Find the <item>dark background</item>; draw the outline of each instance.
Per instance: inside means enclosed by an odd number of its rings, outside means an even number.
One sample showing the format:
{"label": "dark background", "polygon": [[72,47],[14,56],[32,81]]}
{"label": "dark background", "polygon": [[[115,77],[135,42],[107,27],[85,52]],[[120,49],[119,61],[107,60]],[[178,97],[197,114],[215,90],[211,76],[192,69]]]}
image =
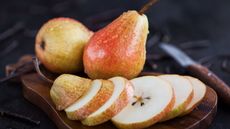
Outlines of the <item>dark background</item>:
{"label": "dark background", "polygon": [[[57,1],[53,0],[1,0],[0,7],[0,77],[4,77],[4,71],[5,65],[16,62],[19,57],[25,54],[34,54],[34,37],[40,26],[50,18],[64,16],[74,18],[82,22],[90,28],[95,30],[108,23],[104,21],[101,25],[94,24],[89,20],[94,15],[112,10],[120,10],[121,12],[130,9],[139,9],[147,0],[77,0],[68,1],[60,0]],[[179,45],[185,42],[194,42],[202,40],[210,44],[208,48],[191,50],[186,52],[195,59],[199,60],[200,59],[207,56],[214,56],[222,54],[230,54],[229,49],[230,51],[230,0],[161,0],[145,14],[149,17],[150,27],[150,36],[155,34],[159,31],[166,33],[170,38],[170,42]],[[11,111],[32,117],[33,119],[41,121],[40,126],[33,126],[6,118],[0,117],[0,129],[27,129],[31,128],[38,129],[54,129],[56,127],[48,117],[41,110],[24,99],[22,93],[21,84],[9,83],[4,84],[0,84],[0,109]],[[220,102],[218,105],[218,113],[209,129],[230,129],[230,112],[229,108]],[[213,58],[211,60],[212,65],[211,69],[224,80],[230,85],[230,75],[228,72],[224,71],[220,68],[223,59]],[[22,22],[23,29],[19,32],[6,39],[5,38],[1,39],[2,34],[14,26],[21,25]],[[166,61],[159,61],[158,63],[173,65],[179,67],[170,59]],[[152,53],[152,51],[158,47],[153,48],[148,48],[148,54]],[[181,73],[181,67],[180,69],[170,73]],[[152,70],[146,63],[145,70]],[[161,69],[157,71],[166,72]]]}

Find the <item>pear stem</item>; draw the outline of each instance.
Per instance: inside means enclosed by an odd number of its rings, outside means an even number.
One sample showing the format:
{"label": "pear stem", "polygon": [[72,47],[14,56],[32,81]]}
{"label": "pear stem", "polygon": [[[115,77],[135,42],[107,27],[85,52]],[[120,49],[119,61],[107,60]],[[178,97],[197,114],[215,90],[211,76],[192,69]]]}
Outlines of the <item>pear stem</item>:
{"label": "pear stem", "polygon": [[143,6],[139,11],[140,16],[141,15],[145,13],[150,7],[158,1],[159,0],[151,0]]}
{"label": "pear stem", "polygon": [[32,60],[34,64],[35,68],[37,72],[43,80],[44,80],[52,84],[54,81],[45,76],[41,71],[39,65],[40,67],[40,64],[37,58],[35,57],[33,57]]}

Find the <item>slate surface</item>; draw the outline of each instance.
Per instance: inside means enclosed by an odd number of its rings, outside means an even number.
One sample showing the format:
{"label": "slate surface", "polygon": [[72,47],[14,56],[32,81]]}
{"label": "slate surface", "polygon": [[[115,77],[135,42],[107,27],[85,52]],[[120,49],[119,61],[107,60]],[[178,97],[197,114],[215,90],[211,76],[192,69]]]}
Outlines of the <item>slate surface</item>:
{"label": "slate surface", "polygon": [[[113,9],[121,9],[125,10],[132,9],[138,9],[146,0],[142,1],[132,0],[125,1],[91,0],[70,0],[66,1],[58,0],[1,0],[0,9],[0,77],[4,77],[4,65],[16,62],[19,57],[25,54],[34,54],[34,36],[41,25],[50,18],[63,16],[77,19],[93,29],[96,25],[92,25],[87,21],[87,17]],[[204,0],[200,1],[188,0],[162,0],[149,11],[147,13],[150,24],[150,35],[155,34],[156,30],[161,30],[166,32],[170,35],[171,39],[170,41],[178,45],[184,42],[202,40],[209,40],[210,47],[203,49],[199,49],[187,51],[194,59],[199,59],[208,56],[214,56],[220,54],[229,54],[230,45],[229,41],[230,37],[230,0]],[[41,122],[40,126],[33,126],[14,120],[0,117],[0,129],[51,129],[55,129],[56,127],[40,109],[26,101],[22,95],[21,88],[21,84],[8,83],[6,84],[0,84],[0,109],[16,112],[31,117],[36,120],[40,120]],[[230,108],[219,102],[217,115],[209,129],[230,129]],[[230,74],[220,68],[222,59],[213,58],[211,61],[213,64],[211,68],[214,72],[226,81],[226,83],[230,84]],[[2,40],[2,33],[18,23],[24,23],[24,29],[11,37]],[[163,65],[173,65],[178,67],[171,59],[159,63]],[[155,50],[156,48],[148,48],[148,54]],[[181,73],[181,67],[180,70],[173,71],[173,73]],[[151,70],[147,64],[145,70]],[[163,72],[165,71],[160,69],[159,71]]]}

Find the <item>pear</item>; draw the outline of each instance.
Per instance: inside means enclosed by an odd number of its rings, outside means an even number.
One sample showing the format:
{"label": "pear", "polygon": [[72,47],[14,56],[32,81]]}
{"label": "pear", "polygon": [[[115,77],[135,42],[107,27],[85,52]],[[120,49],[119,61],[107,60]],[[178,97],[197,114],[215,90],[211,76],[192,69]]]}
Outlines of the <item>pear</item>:
{"label": "pear", "polygon": [[175,96],[175,103],[172,110],[169,112],[167,114],[160,122],[172,119],[182,114],[185,110],[188,105],[191,101],[193,97],[193,89],[192,85],[189,80],[181,76],[177,75],[160,75],[159,77],[166,81],[168,81],[170,83],[174,90]]}
{"label": "pear", "polygon": [[183,76],[186,78],[190,81],[193,87],[194,94],[192,99],[190,103],[188,105],[185,110],[180,116],[183,116],[189,113],[198,105],[199,105],[205,96],[206,92],[207,88],[206,90],[206,85],[202,82],[196,78],[188,76]]}
{"label": "pear", "polygon": [[[114,77],[110,79],[109,80],[113,82],[114,86],[114,90],[112,95],[109,100],[97,110],[86,118],[87,119],[81,120],[82,124],[89,126],[93,126],[101,124],[109,120],[117,114],[124,108],[125,108],[130,101],[132,99],[134,90],[132,84],[126,79],[122,77]],[[96,105],[96,102],[95,103]]]}
{"label": "pear", "polygon": [[131,81],[134,87],[134,96],[131,101],[122,111],[112,118],[112,122],[114,123],[116,127],[123,129],[139,129],[148,127],[161,120],[173,107],[175,100],[174,92],[173,89],[169,83],[157,77],[153,76],[144,76],[142,77],[136,78],[132,80]]}
{"label": "pear", "polygon": [[101,107],[112,95],[114,88],[114,86],[112,82],[108,80],[94,80],[92,83],[92,85],[88,92],[73,104],[64,110],[67,114],[67,117],[72,120],[82,120],[86,118],[91,114]]}
{"label": "pear", "polygon": [[66,74],[62,74],[56,79],[55,80],[51,88],[50,93],[51,98],[56,106],[57,111],[58,110],[62,110],[66,108],[75,102],[89,90],[91,86],[92,81],[89,79],[79,77],[74,75]]}
{"label": "pear", "polygon": [[85,71],[89,77],[93,79],[97,79],[101,78],[106,79],[116,76],[122,76],[128,79],[131,79],[137,76],[142,70],[145,62],[146,56],[146,50],[145,46],[148,33],[148,19],[144,14],[140,14],[136,11],[129,11],[124,13],[107,26],[96,32],[94,34],[89,41],[84,50],[83,60]]}
{"label": "pear", "polygon": [[85,44],[88,42],[93,33],[89,30],[82,24],[80,22],[70,18],[55,18],[50,20],[42,26],[38,33],[36,37],[35,45],[35,49],[36,55],[38,58],[47,69],[55,73],[72,73],[76,72],[83,71],[83,52]]}

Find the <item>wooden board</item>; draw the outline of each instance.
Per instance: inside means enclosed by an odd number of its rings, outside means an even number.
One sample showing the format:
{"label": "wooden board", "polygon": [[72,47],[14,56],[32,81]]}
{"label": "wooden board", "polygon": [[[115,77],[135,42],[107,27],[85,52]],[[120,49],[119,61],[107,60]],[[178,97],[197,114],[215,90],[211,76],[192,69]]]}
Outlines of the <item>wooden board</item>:
{"label": "wooden board", "polygon": [[[79,121],[74,121],[68,120],[64,111],[61,112],[56,110],[54,104],[53,104],[49,95],[51,84],[48,83],[44,81],[36,74],[29,74],[22,77],[23,89],[23,93],[25,98],[42,109],[53,121],[57,126],[60,129],[103,129],[101,128],[108,129],[106,128],[112,129],[116,129],[116,128],[111,122],[107,122],[98,126],[90,127],[82,125]],[[207,88],[207,92],[205,97],[201,104],[192,112],[184,117],[178,118],[165,122],[153,125],[154,126],[149,127],[149,129],[204,129],[208,127],[212,121],[216,113],[217,109],[217,96],[215,92],[215,91],[210,88]]]}

